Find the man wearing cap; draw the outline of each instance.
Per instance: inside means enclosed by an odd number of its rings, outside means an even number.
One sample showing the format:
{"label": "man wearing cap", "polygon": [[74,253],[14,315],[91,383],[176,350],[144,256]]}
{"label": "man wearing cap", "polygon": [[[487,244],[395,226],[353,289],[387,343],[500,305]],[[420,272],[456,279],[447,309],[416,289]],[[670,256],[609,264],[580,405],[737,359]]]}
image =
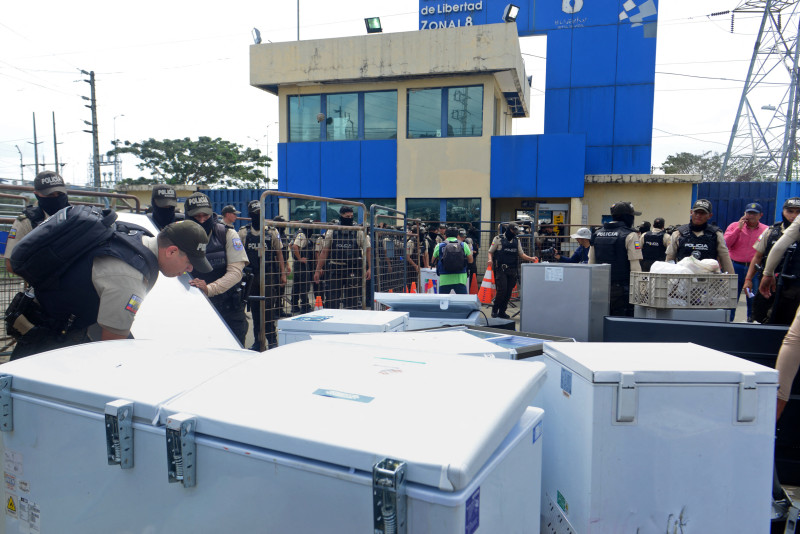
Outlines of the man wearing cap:
{"label": "man wearing cap", "polygon": [[13,273],[9,259],[15,245],[34,228],[44,220],[69,204],[67,191],[62,177],[53,171],[43,171],[38,174],[34,180],[34,194],[37,199],[37,206],[31,205],[26,207],[13,223],[7,239],[6,249],[4,253],[6,269],[9,273]]}
{"label": "man wearing cap", "polygon": [[666,257],[666,251],[669,244],[669,235],[664,231],[665,224],[665,220],[659,217],[653,220],[652,228],[641,235],[641,242],[643,259],[641,262],[642,271],[649,272],[653,264],[657,261],[665,261]]}
{"label": "man wearing cap", "polygon": [[640,213],[635,211],[632,203],[622,201],[610,206],[612,221],[604,224],[602,228],[595,231],[590,240],[589,264],[610,264],[611,268],[610,279],[610,316],[633,316],[633,305],[629,303],[630,271],[641,271],[640,262],[642,258],[641,247],[638,234],[633,228],[634,216]]}
{"label": "man wearing cap", "polygon": [[[354,225],[354,212],[352,206],[344,205],[339,209],[341,229],[327,231],[324,238],[323,247],[318,259],[314,275],[314,282],[319,283],[322,274],[322,270],[330,256],[330,272],[326,273],[330,302],[325,302],[324,307],[338,309],[341,305],[346,309],[361,309],[360,297],[364,281],[361,276],[363,264],[366,281],[370,280],[371,243],[369,237],[361,230],[356,231],[346,228]],[[366,263],[362,264],[364,258]]]}
{"label": "man wearing cap", "polygon": [[537,258],[526,255],[523,250],[521,242],[517,237],[520,229],[516,224],[509,224],[501,225],[501,234],[495,236],[488,251],[488,265],[492,266],[495,278],[497,293],[493,302],[491,316],[509,319],[506,310],[515,286],[518,280],[518,264],[520,260],[535,262]]}
{"label": "man wearing cap", "polygon": [[[753,202],[746,205],[744,214],[738,221],[730,224],[724,232],[724,237],[738,280],[737,300],[742,291],[748,269],[755,252],[753,246],[768,227],[759,221],[763,215],[763,210],[760,204]],[[752,297],[746,294],[747,316],[748,322],[752,322]],[[731,321],[734,321],[735,309],[731,311]]]}
{"label": "man wearing cap", "polygon": [[207,273],[202,273],[190,281],[190,285],[198,288],[208,297],[239,342],[244,345],[248,327],[240,285],[244,267],[249,263],[242,242],[236,232],[212,218],[213,213],[210,200],[205,194],[197,192],[187,198],[183,208],[187,219],[191,219],[202,226],[208,238],[208,245],[206,249],[206,257],[213,269]]}
{"label": "man wearing cap", "polygon": [[558,252],[555,256],[555,258],[558,262],[565,263],[580,263],[584,264],[588,263],[590,242],[591,238],[591,231],[587,228],[579,228],[575,233],[569,236],[577,241],[579,246],[570,258],[562,256]]}
{"label": "man wearing cap", "polygon": [[176,192],[173,186],[163,184],[154,186],[151,196],[151,208],[148,217],[160,231],[169,224],[177,220],[184,220],[183,214],[177,213],[175,211],[177,207],[177,199]]}
{"label": "man wearing cap", "polygon": [[776,276],[784,272],[789,275],[783,280],[781,290],[780,299],[773,312],[776,295],[766,297],[758,290],[759,282],[758,274],[763,268],[773,250],[774,246],[794,221],[800,213],[800,197],[793,197],[787,199],[784,203],[782,211],[782,220],[777,222],[764,231],[753,246],[755,253],[751,261],[744,282],[744,289],[755,290],[755,296],[753,300],[752,319],[760,323],[768,323],[778,325],[788,325],[792,323],[800,302],[800,266],[800,255],[795,256],[797,241],[792,242],[784,253],[774,270]]}
{"label": "man wearing cap", "polygon": [[[254,342],[250,349],[260,351],[261,347],[260,334],[264,331],[268,349],[277,346],[276,321],[278,317],[278,290],[287,283],[286,266],[283,255],[281,239],[276,228],[267,228],[265,236],[264,267],[264,281],[265,313],[262,319],[260,303],[256,301],[249,303],[253,321]],[[248,202],[248,214],[251,220],[250,224],[240,228],[239,237],[244,244],[249,264],[247,268],[253,276],[250,282],[253,288],[259,291],[248,290],[250,295],[260,294],[261,257],[259,253],[261,237],[261,205],[260,200],[256,199]]]}
{"label": "man wearing cap", "polygon": [[237,210],[233,205],[227,205],[222,209],[221,214],[221,221],[227,228],[236,230],[234,226],[238,216],[241,212]]}
{"label": "man wearing cap", "polygon": [[175,277],[187,271],[209,272],[211,268],[204,255],[208,238],[200,226],[190,221],[180,221],[166,226],[155,238],[135,228],[118,222],[118,231],[124,227],[130,242],[135,249],[114,239],[88,253],[74,262],[57,283],[44,289],[37,288],[36,295],[43,315],[34,327],[26,332],[17,342],[11,358],[13,360],[48,350],[94,341],[128,338],[136,313],[142,302],[155,283],[159,273],[167,277]]}
{"label": "man wearing cap", "polygon": [[712,215],[712,203],[705,199],[698,199],[694,204],[690,213],[690,223],[676,228],[671,237],[666,256],[666,261],[674,261],[678,262],[689,256],[699,256],[699,259],[715,259],[719,264],[722,273],[734,274],[734,269],[722,230],[708,222]]}
{"label": "man wearing cap", "polygon": [[[294,260],[292,269],[293,273],[292,296],[292,314],[298,314],[313,311],[313,307],[310,302],[314,302],[313,298],[308,302],[314,263],[314,245],[310,238],[310,230],[306,227],[299,228],[291,245],[291,252]],[[304,224],[311,224],[312,220],[308,217],[300,221]]]}

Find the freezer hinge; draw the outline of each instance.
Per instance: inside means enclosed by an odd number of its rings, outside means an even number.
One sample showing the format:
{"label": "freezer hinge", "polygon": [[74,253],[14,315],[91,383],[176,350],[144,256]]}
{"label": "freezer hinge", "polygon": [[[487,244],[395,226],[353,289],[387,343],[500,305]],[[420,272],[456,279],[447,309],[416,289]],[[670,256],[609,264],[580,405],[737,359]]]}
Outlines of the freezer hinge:
{"label": "freezer hinge", "polygon": [[106,404],[105,411],[106,437],[107,458],[109,465],[118,465],[123,469],[132,469],[134,464],[133,413],[134,403],[120,399]]}
{"label": "freezer hinge", "polygon": [[637,406],[635,376],[633,372],[622,372],[617,389],[616,410],[616,422],[627,423],[634,422]]}
{"label": "freezer hinge", "polygon": [[166,438],[169,483],[181,482],[185,488],[194,487],[196,483],[196,448],[194,432],[196,427],[196,418],[188,414],[181,413],[170,416],[167,421]]}
{"label": "freezer hinge", "polygon": [[387,458],[375,464],[373,468],[373,508],[374,534],[405,534],[407,529],[406,512],[406,490],[405,485],[406,463]]}
{"label": "freezer hinge", "polygon": [[737,419],[738,422],[753,422],[756,418],[758,407],[758,392],[755,374],[751,372],[746,372],[741,374],[741,380],[739,384]]}
{"label": "freezer hinge", "polygon": [[13,403],[11,387],[12,388],[12,375],[0,375],[0,431],[5,432],[13,431]]}

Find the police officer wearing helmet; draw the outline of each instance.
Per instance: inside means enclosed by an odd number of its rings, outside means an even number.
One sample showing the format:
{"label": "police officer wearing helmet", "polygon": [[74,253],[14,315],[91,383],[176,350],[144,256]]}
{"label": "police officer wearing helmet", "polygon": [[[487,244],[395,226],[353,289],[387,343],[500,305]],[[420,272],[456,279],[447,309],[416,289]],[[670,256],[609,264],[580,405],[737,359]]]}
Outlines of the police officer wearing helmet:
{"label": "police officer wearing helmet", "polygon": [[61,209],[69,205],[67,191],[62,177],[53,171],[42,171],[34,178],[34,194],[37,199],[37,206],[31,205],[26,207],[14,222],[8,236],[4,255],[6,268],[9,273],[14,273],[8,260],[16,244],[26,235],[48,217],[54,214]]}
{"label": "police officer wearing helmet", "polygon": [[641,263],[642,271],[649,272],[653,263],[657,261],[665,261],[666,257],[666,252],[669,242],[669,236],[664,230],[665,220],[662,218],[656,218],[653,222],[652,229],[643,233],[641,237],[642,254],[643,258]]}
{"label": "police officer wearing helmet", "polygon": [[[330,302],[324,305],[337,310],[341,305],[346,309],[361,309],[360,295],[363,282],[361,275],[363,265],[365,265],[365,281],[370,279],[371,244],[369,237],[361,230],[356,231],[348,228],[354,224],[354,212],[352,206],[344,205],[339,209],[341,229],[327,230],[323,243],[323,248],[318,259],[314,276],[314,282],[319,283],[323,268],[330,256],[330,271],[326,272]],[[367,262],[362,265],[362,259]]]}
{"label": "police officer wearing helmet", "polygon": [[202,226],[209,239],[206,251],[206,256],[213,270],[208,273],[200,273],[198,277],[191,280],[190,285],[198,288],[208,297],[239,342],[244,345],[248,327],[240,285],[244,267],[248,265],[248,261],[244,246],[236,232],[214,219],[210,200],[205,194],[197,192],[188,197],[184,206],[186,217],[193,220]]}
{"label": "police officer wearing helmet", "polygon": [[537,258],[526,255],[523,250],[521,242],[518,238],[519,228],[516,224],[501,225],[501,233],[493,239],[488,252],[488,264],[492,266],[494,273],[497,292],[491,313],[492,317],[510,318],[505,312],[518,279],[518,265],[519,259],[535,262]]}
{"label": "police officer wearing helmet", "polygon": [[[784,272],[789,275],[784,279],[779,302],[773,313],[774,302],[776,295],[765,298],[756,287],[755,292],[752,319],[760,323],[766,323],[781,325],[788,325],[792,323],[800,301],[800,254],[796,255],[797,240],[789,245],[775,268],[775,274],[779,275]],[[753,246],[755,253],[746,274],[743,287],[753,292],[754,280],[760,281],[759,272],[764,266],[774,246],[800,213],[800,197],[793,197],[785,200],[782,211],[782,220],[775,223],[761,234]],[[784,271],[784,264],[789,261]]]}
{"label": "police officer wearing helmet", "polygon": [[[310,238],[310,233],[306,227],[298,229],[296,236],[291,245],[292,254],[294,259],[293,265],[292,304],[292,314],[307,313],[314,309],[309,302],[309,293],[311,289],[311,284],[314,260],[314,244]],[[312,224],[312,219],[306,218],[301,221],[304,224]]]}
{"label": "police officer wearing helmet", "polygon": [[[95,341],[127,338],[139,307],[157,279],[159,272],[165,277],[175,277],[187,271],[207,272],[211,269],[204,252],[208,238],[200,226],[193,222],[181,221],[166,226],[155,238],[138,227],[117,222],[117,232],[112,238],[75,260],[55,283],[36,288],[36,299],[41,309],[34,325],[28,324],[25,332],[19,331],[20,325],[15,322],[13,327],[23,334],[18,340],[11,356],[12,360],[49,350]],[[39,237],[35,232],[28,235],[29,243]]]}
{"label": "police officer wearing helmet", "polygon": [[641,271],[640,263],[642,256],[638,233],[633,228],[634,217],[636,213],[631,202],[618,202],[611,206],[611,213],[612,221],[604,224],[602,228],[595,231],[590,241],[589,264],[610,264],[611,268],[610,279],[610,316],[633,316],[633,307],[629,302],[630,271]]}
{"label": "police officer wearing helmet", "polygon": [[698,199],[694,204],[690,213],[690,223],[677,227],[671,237],[666,254],[666,261],[680,261],[696,252],[700,259],[713,259],[719,262],[721,272],[733,274],[734,269],[724,237],[722,230],[708,222],[712,215],[712,203],[705,199]]}
{"label": "police officer wearing helmet", "polygon": [[[274,228],[267,228],[265,234],[264,269],[264,280],[265,313],[262,319],[260,302],[255,301],[249,302],[253,323],[254,343],[249,349],[259,351],[261,347],[260,336],[262,331],[266,333],[267,347],[272,348],[277,345],[276,328],[276,321],[278,317],[278,291],[279,285],[285,285],[287,280],[286,271],[286,266],[283,256],[282,245],[278,231]],[[260,277],[262,261],[259,251],[262,232],[261,227],[261,205],[260,200],[256,199],[248,202],[248,212],[251,222],[240,229],[239,236],[244,245],[249,264],[246,268],[250,279],[247,294],[252,295],[260,295]]]}
{"label": "police officer wearing helmet", "polygon": [[153,187],[151,198],[151,206],[150,211],[147,215],[158,229],[162,229],[169,224],[178,220],[184,220],[184,214],[176,213],[177,203],[177,196],[174,187],[170,185],[161,184]]}

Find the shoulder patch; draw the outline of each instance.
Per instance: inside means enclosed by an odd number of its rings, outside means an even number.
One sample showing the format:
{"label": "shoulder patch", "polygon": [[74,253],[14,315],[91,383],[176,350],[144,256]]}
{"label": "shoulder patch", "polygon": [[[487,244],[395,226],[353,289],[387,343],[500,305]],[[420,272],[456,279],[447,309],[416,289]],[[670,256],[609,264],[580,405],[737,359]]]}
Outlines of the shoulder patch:
{"label": "shoulder patch", "polygon": [[143,301],[143,298],[136,295],[132,294],[125,308],[128,311],[135,315],[138,311],[140,306]]}
{"label": "shoulder patch", "polygon": [[640,250],[641,249],[641,245],[639,240],[635,240],[634,243],[635,248],[636,250]]}
{"label": "shoulder patch", "polygon": [[17,231],[17,229],[16,228],[12,228],[9,233],[8,238],[9,239],[15,239]]}
{"label": "shoulder patch", "polygon": [[233,248],[237,251],[241,251],[244,248],[241,240],[238,236],[232,239]]}

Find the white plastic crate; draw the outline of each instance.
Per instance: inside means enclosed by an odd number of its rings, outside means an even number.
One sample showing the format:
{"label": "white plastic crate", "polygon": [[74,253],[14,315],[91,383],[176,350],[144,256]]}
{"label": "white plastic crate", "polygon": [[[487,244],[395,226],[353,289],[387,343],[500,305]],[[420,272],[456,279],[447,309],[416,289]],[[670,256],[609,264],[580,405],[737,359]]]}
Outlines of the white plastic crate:
{"label": "white plastic crate", "polygon": [[737,289],[737,274],[708,274],[710,275],[631,272],[629,302],[632,304],[656,308],[680,308],[703,309],[735,308],[738,300]]}

